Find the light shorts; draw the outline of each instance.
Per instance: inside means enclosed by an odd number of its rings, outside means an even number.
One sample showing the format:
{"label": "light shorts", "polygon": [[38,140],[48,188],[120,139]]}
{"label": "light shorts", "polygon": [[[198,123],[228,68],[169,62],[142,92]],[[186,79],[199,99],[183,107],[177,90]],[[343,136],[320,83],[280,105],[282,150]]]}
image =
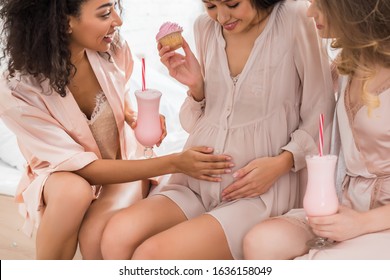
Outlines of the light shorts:
{"label": "light shorts", "polygon": [[176,185],[170,185],[168,189],[164,189],[156,194],[159,195],[163,195],[169,198],[179,206],[189,220],[203,214],[208,214],[214,217],[220,224],[225,234],[232,255],[234,259],[243,259],[243,239],[247,232],[255,226],[255,225],[269,217],[269,211],[263,201],[260,197],[241,199],[229,202],[222,202],[212,209],[207,209],[202,202],[200,196],[195,194],[192,190],[187,187]]}

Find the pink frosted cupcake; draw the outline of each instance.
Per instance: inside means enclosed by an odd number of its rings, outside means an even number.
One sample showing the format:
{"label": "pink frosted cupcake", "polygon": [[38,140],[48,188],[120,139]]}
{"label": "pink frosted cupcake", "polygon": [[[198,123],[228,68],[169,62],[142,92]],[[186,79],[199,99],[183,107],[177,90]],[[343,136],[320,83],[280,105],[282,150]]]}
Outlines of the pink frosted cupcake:
{"label": "pink frosted cupcake", "polygon": [[166,23],[162,24],[157,35],[156,36],[156,41],[160,43],[161,43],[162,46],[170,46],[170,50],[175,50],[181,47],[183,43],[183,39],[181,34],[183,30],[183,28],[178,25],[178,24],[170,22],[164,22]]}

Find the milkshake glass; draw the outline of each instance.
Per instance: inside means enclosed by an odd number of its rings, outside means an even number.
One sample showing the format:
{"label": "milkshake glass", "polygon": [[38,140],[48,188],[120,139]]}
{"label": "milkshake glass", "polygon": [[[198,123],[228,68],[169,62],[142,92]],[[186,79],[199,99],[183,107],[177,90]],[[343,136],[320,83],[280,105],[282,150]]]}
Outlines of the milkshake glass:
{"label": "milkshake glass", "polygon": [[[308,173],[308,179],[307,186],[303,202],[303,206],[307,216],[322,216],[331,215],[337,213],[339,204],[338,195],[337,197],[335,182],[335,171],[337,160],[337,156],[333,155],[327,155],[321,156],[316,155],[312,156],[306,156],[306,160]],[[309,241],[308,245],[313,248],[321,248],[330,245],[325,238],[317,237],[313,240]]]}
{"label": "milkshake glass", "polygon": [[138,110],[137,119],[137,125],[135,129],[135,135],[139,143],[145,147],[144,154],[145,158],[149,158],[153,156],[153,146],[159,141],[162,134],[162,130],[161,126],[159,110],[160,100],[162,95],[160,91],[153,89],[147,89],[143,91],[139,90],[135,91],[135,95],[136,97]]}

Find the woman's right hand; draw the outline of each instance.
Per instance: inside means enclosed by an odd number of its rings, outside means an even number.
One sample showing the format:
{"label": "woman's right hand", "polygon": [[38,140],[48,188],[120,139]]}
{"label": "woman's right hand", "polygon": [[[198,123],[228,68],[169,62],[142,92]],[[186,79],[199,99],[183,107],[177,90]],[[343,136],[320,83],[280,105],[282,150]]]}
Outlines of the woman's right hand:
{"label": "woman's right hand", "polygon": [[185,55],[183,55],[174,51],[170,51],[170,47],[168,46],[162,47],[160,43],[158,46],[159,54],[161,62],[166,66],[171,76],[181,83],[189,87],[191,93],[195,99],[199,101],[204,99],[203,86],[203,77],[201,71],[199,63],[195,56],[191,50],[187,42],[183,38],[183,43],[182,47],[184,51]]}
{"label": "woman's right hand", "polygon": [[226,155],[213,155],[213,148],[202,146],[198,147],[193,147],[178,154],[177,160],[175,161],[175,165],[179,173],[183,173],[197,179],[213,182],[220,182],[221,180],[219,175],[231,173],[231,169],[234,165],[230,156]]}

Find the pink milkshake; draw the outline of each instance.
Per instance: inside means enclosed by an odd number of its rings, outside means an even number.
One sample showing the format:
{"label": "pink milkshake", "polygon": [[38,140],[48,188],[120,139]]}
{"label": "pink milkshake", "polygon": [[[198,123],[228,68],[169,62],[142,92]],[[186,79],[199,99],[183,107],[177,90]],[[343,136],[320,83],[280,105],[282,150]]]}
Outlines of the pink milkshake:
{"label": "pink milkshake", "polygon": [[322,156],[307,156],[306,158],[308,173],[308,180],[306,192],[304,197],[303,204],[305,211],[308,216],[318,216],[331,215],[337,212],[339,203],[336,191],[335,182],[335,169],[337,160],[337,156],[333,155],[326,155]]}
{"label": "pink milkshake", "polygon": [[[306,160],[308,172],[308,181],[306,191],[303,202],[303,206],[307,216],[322,216],[331,215],[337,213],[339,204],[335,184],[335,169],[337,160],[337,156],[333,155],[327,155],[323,156],[307,156]],[[308,247],[319,249],[331,246],[332,242],[320,236],[318,236],[306,242]]]}
{"label": "pink milkshake", "polygon": [[[160,91],[153,89],[146,89],[145,91],[137,90],[135,94],[137,101],[138,112],[137,119],[137,125],[135,129],[135,135],[140,144],[142,144],[145,148],[145,157],[151,157],[153,153],[151,151],[154,145],[159,141],[162,134],[162,130],[160,120],[159,107],[161,95],[162,95]],[[146,152],[149,150],[149,153]]]}

